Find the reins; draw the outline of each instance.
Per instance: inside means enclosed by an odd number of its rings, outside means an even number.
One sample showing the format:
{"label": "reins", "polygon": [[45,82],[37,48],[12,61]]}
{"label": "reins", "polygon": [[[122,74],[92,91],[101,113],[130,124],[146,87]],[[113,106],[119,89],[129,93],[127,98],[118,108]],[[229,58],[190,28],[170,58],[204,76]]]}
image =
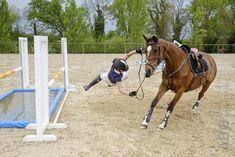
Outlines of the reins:
{"label": "reins", "polygon": [[[136,91],[138,93],[139,90],[141,89],[142,96],[140,98],[137,94],[136,97],[138,100],[143,100],[144,96],[144,93],[142,85],[144,83],[145,79],[145,76],[141,82],[141,78],[140,73],[142,68],[142,64],[140,64],[138,73],[139,83],[140,84]],[[156,69],[158,65],[154,66],[152,66],[152,65],[145,61],[146,64],[149,65],[154,71]],[[158,58],[159,58],[161,57],[156,57],[154,58],[149,59],[146,61],[154,60]],[[143,54],[141,54],[141,62],[143,62]],[[168,42],[168,46],[166,50],[167,51],[169,47],[169,43]],[[158,48],[160,52],[160,44],[158,47]]]}
{"label": "reins", "polygon": [[[136,91],[138,94],[138,92],[141,88],[141,94],[142,94],[140,98],[137,94],[136,97],[138,100],[143,100],[144,96],[144,93],[142,85],[145,79],[145,76],[141,82],[141,78],[140,73],[142,68],[142,64],[140,64],[138,72],[138,76],[140,85],[139,86]],[[143,62],[143,54],[141,54],[141,62]]]}
{"label": "reins", "polygon": [[189,54],[187,57],[182,63],[175,71],[168,75],[168,77],[170,77],[180,70],[184,64],[185,64],[189,57]]}

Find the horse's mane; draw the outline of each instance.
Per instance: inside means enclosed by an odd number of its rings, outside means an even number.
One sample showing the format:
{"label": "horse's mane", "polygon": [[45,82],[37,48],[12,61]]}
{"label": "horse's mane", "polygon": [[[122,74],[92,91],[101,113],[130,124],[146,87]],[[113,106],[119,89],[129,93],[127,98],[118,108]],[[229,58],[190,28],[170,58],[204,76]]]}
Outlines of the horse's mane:
{"label": "horse's mane", "polygon": [[173,43],[161,38],[158,39],[158,40],[161,46],[161,43],[166,44],[164,46],[168,47],[167,46],[169,43],[169,47],[175,49],[175,51],[176,53],[181,52],[179,53],[184,53],[184,52],[181,48],[177,46]]}

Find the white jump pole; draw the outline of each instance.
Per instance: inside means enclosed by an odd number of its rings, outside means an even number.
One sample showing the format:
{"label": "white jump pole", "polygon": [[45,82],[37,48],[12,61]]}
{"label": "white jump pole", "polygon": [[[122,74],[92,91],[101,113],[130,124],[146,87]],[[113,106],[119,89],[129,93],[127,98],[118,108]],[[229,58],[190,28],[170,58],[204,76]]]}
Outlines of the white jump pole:
{"label": "white jump pole", "polygon": [[19,44],[20,60],[22,69],[21,74],[21,88],[24,89],[28,87],[29,85],[29,71],[28,54],[28,43],[27,38],[21,37],[19,37]]}
{"label": "white jump pole", "polygon": [[54,77],[48,82],[48,87],[51,88],[52,88],[52,87],[57,80],[59,80],[60,76],[61,76],[65,69],[63,67],[59,70],[58,71]]}

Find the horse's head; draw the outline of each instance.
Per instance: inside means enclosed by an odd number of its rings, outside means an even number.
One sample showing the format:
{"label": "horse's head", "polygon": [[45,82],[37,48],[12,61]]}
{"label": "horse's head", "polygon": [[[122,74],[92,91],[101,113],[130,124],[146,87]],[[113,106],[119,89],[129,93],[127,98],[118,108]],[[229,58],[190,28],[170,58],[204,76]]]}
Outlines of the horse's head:
{"label": "horse's head", "polygon": [[160,46],[158,38],[155,36],[150,37],[152,38],[147,38],[144,34],[143,36],[146,41],[146,51],[145,49],[146,56],[145,75],[145,77],[150,77],[153,73],[155,69],[160,63],[164,58],[163,50],[161,49],[164,49]]}

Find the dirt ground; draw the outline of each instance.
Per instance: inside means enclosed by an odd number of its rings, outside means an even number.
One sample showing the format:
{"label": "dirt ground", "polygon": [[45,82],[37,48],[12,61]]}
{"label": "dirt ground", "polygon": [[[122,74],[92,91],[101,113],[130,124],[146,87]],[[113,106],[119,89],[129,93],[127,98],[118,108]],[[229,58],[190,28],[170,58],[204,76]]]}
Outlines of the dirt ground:
{"label": "dirt ground", "polygon": [[[174,94],[171,92],[166,93],[155,109],[148,129],[144,130],[140,128],[142,120],[152,100],[155,96],[161,80],[161,74],[159,73],[148,79],[144,83],[144,99],[140,101],[135,98],[121,95],[115,87],[110,88],[103,82],[99,83],[87,92],[83,91],[83,86],[88,83],[100,73],[109,70],[113,58],[122,56],[122,54],[69,54],[69,70],[70,82],[77,87],[77,92],[70,93],[59,121],[67,124],[69,128],[60,130],[47,130],[45,134],[55,134],[59,139],[55,142],[23,142],[22,140],[25,135],[34,134],[36,131],[21,129],[0,129],[0,156],[3,157],[108,157],[214,157],[235,157],[235,151],[235,55],[226,54],[222,55],[217,54],[213,55],[217,64],[218,72],[216,79],[207,92],[201,102],[200,111],[198,114],[192,114],[191,108],[197,97],[199,90],[191,92],[185,93],[176,106],[169,120],[167,128],[164,131],[157,129],[163,117],[167,107]],[[139,66],[135,62],[140,59],[140,56],[136,55],[131,58],[128,61],[130,67],[128,79],[124,82],[128,91],[136,90],[139,85],[137,74]],[[15,67],[19,64],[19,55],[12,55],[0,54],[0,73]],[[12,88],[20,87],[20,74],[15,74],[13,76],[0,80],[0,94],[1,94]],[[50,55],[50,78],[60,66],[61,62],[61,55]],[[31,84],[33,84],[34,75],[33,68],[33,55],[30,55],[30,73]],[[62,83],[58,83],[54,86],[60,86]]]}

